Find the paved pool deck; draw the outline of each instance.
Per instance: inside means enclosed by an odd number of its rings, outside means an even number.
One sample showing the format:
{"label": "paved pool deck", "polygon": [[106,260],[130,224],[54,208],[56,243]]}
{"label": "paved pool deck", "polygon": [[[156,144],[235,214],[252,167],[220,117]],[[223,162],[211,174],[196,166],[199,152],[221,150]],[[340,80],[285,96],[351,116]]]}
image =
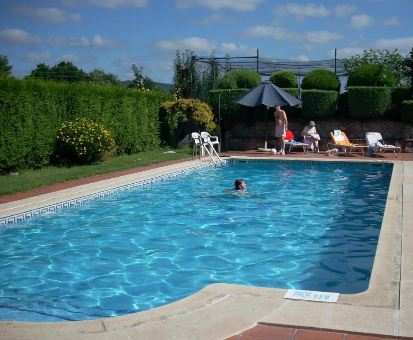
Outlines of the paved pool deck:
{"label": "paved pool deck", "polygon": [[[351,295],[341,294],[336,304],[284,299],[285,290],[225,284],[213,284],[182,300],[152,310],[111,318],[74,322],[44,323],[0,321],[0,340],[52,339],[57,340],[170,340],[174,339],[208,340],[307,339],[367,340],[378,339],[413,339],[413,154],[400,154],[397,159],[389,152],[377,158],[368,158],[356,155],[348,157],[327,156],[323,154],[305,154],[298,152],[283,156],[270,154],[266,152],[249,151],[245,152],[224,152],[221,156],[244,159],[253,158],[323,161],[392,162],[394,167],[369,288],[366,292]],[[172,162],[69,182],[20,194],[0,197],[0,218],[33,209],[146,179],[190,168],[208,161],[206,157],[201,160],[187,160]]]}

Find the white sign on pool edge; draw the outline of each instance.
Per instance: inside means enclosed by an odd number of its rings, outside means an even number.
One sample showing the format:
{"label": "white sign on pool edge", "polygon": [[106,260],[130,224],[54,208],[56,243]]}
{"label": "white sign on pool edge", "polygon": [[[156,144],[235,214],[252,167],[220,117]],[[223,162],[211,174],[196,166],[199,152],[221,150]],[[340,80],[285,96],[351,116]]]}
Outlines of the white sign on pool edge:
{"label": "white sign on pool edge", "polygon": [[332,303],[333,302],[337,302],[339,294],[339,293],[322,292],[301,290],[288,289],[286,295],[285,293],[284,298],[306,300],[311,301],[328,302]]}

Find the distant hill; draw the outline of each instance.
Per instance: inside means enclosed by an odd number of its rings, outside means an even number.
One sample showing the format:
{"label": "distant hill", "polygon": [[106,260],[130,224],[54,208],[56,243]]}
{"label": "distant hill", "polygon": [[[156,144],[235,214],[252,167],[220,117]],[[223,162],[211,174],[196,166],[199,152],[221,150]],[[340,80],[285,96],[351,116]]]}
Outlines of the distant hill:
{"label": "distant hill", "polygon": [[[170,93],[170,91],[172,88],[172,84],[165,83],[155,82],[155,85],[163,90],[168,93]],[[132,82],[131,80],[126,80],[121,82],[124,87],[128,87]]]}

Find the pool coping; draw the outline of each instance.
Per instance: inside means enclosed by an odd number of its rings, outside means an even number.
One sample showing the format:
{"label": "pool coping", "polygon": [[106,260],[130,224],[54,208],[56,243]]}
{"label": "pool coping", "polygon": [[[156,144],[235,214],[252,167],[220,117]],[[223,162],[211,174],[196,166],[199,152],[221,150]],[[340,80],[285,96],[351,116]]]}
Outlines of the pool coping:
{"label": "pool coping", "polygon": [[[118,317],[87,321],[47,323],[0,321],[0,339],[98,339],[179,339],[218,340],[237,334],[257,324],[266,324],[339,331],[403,338],[413,338],[413,306],[413,272],[413,222],[413,162],[393,160],[360,160],[350,162],[377,162],[394,163],[393,172],[369,288],[366,292],[351,295],[341,294],[337,303],[327,303],[284,299],[285,289],[264,288],[226,284],[213,284],[186,298],[171,304],[150,310]],[[205,161],[195,160],[180,163],[76,187],[0,205],[0,217],[18,213],[50,204],[121,186],[205,164]],[[308,160],[289,158],[288,161],[326,162],[322,159],[314,159]],[[231,156],[231,159],[257,160],[257,157]],[[275,159],[271,157],[260,157],[260,159]]]}

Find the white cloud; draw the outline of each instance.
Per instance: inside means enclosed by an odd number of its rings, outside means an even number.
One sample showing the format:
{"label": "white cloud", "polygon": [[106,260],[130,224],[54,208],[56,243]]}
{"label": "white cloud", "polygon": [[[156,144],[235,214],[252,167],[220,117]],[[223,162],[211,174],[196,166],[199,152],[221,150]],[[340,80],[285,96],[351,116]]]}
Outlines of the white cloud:
{"label": "white cloud", "polygon": [[80,14],[71,14],[59,9],[55,8],[35,8],[31,6],[27,6],[16,6],[11,9],[15,14],[28,16],[34,19],[39,22],[44,23],[58,24],[66,22],[79,23],[84,22]]}
{"label": "white cloud", "polygon": [[305,44],[304,43],[303,48],[307,53],[314,53],[316,50],[316,46],[313,44]]}
{"label": "white cloud", "polygon": [[345,27],[352,29],[359,29],[370,26],[374,25],[374,19],[369,16],[365,14],[360,14],[362,15],[356,15],[352,16],[352,17],[349,24]]}
{"label": "white cloud", "polygon": [[[337,58],[340,59],[348,58],[356,55],[363,54],[364,49],[363,48],[355,47],[346,47],[348,48],[338,49],[337,50]],[[335,50],[330,50],[327,54],[329,58],[334,58],[335,56]]]}
{"label": "white cloud", "polygon": [[281,27],[259,26],[254,27],[250,28],[243,31],[243,35],[250,38],[270,38],[275,40],[282,41],[302,42],[316,44],[325,44],[335,42],[343,39],[343,36],[339,34],[326,31],[317,31],[299,32]]}
{"label": "white cloud", "polygon": [[130,7],[141,8],[146,6],[149,0],[62,0],[63,5],[70,7],[81,7],[90,6],[101,7],[109,9],[116,9],[122,7]]}
{"label": "white cloud", "polygon": [[98,47],[112,49],[125,49],[124,45],[118,40],[112,40],[104,38],[96,34],[92,39],[88,39],[88,38],[84,36],[78,37],[73,37],[67,38],[57,37],[48,39],[47,44],[51,46],[61,46],[65,45],[73,47]]}
{"label": "white cloud", "polygon": [[330,14],[330,10],[329,10],[322,5],[317,7],[316,5],[312,4],[303,5],[295,4],[289,4],[285,5],[276,6],[274,13],[284,16],[293,15],[300,17],[326,17]]}
{"label": "white cloud", "polygon": [[230,54],[236,53],[241,54],[248,56],[255,55],[257,54],[257,50],[252,48],[249,48],[247,45],[243,44],[238,46],[236,44],[232,43],[222,43],[219,49],[219,52]]}
{"label": "white cloud", "polygon": [[383,24],[386,26],[397,26],[399,25],[399,21],[398,21],[397,17],[393,16],[383,21]]}
{"label": "white cloud", "polygon": [[335,9],[335,13],[337,17],[345,17],[352,13],[353,13],[356,11],[356,7],[352,5],[337,5]]}
{"label": "white cloud", "polygon": [[398,52],[402,54],[406,54],[410,52],[412,48],[413,44],[413,36],[411,37],[392,39],[382,39],[378,40],[373,43],[374,47],[378,49],[383,49],[391,50],[398,49]]}
{"label": "white cloud", "polygon": [[297,57],[292,57],[291,60],[305,61],[309,61],[311,60],[308,56],[304,55],[301,55]]}
{"label": "white cloud", "polygon": [[232,19],[231,19],[227,16],[225,16],[221,13],[214,13],[211,17],[198,20],[195,19],[193,23],[198,24],[210,26],[218,24],[227,24],[234,20]]}
{"label": "white cloud", "polygon": [[167,52],[174,52],[177,50],[184,51],[188,49],[194,51],[195,53],[206,52],[210,52],[216,48],[216,41],[209,40],[202,38],[192,37],[190,38],[179,38],[161,41],[154,44],[156,49],[160,51]]}
{"label": "white cloud", "polygon": [[261,3],[267,0],[174,0],[177,7],[183,9],[187,9],[193,7],[206,7],[213,10],[219,10],[222,8],[228,8],[235,11],[252,11]]}
{"label": "white cloud", "polygon": [[343,36],[337,33],[333,33],[328,31],[322,30],[324,31],[315,31],[305,32],[303,37],[307,42],[315,44],[326,44],[334,42],[336,42],[343,39]]}
{"label": "white cloud", "polygon": [[42,40],[40,36],[38,35],[31,35],[25,31],[24,30],[16,29],[5,29],[7,30],[0,31],[0,41],[3,41],[7,43],[14,44],[22,45],[33,44],[37,44],[41,42]]}
{"label": "white cloud", "polygon": [[55,58],[55,62],[58,62],[56,63],[63,61],[75,63],[96,63],[97,60],[96,57],[92,56],[79,56],[75,54],[65,54]]}
{"label": "white cloud", "polygon": [[51,60],[51,53],[47,51],[45,52],[29,52],[24,55],[23,60],[27,61],[36,62],[43,62]]}

